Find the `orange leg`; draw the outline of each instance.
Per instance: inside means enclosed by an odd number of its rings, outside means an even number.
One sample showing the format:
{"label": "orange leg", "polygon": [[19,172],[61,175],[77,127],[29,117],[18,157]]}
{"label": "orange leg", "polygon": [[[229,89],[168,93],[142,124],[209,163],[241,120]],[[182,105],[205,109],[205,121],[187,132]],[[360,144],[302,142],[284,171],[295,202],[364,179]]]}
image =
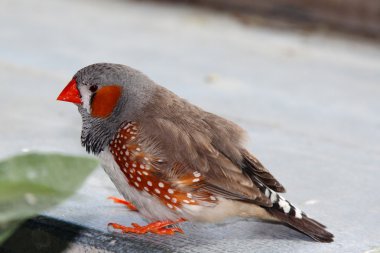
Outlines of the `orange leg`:
{"label": "orange leg", "polygon": [[175,232],[184,233],[182,229],[178,227],[173,227],[167,228],[167,226],[176,224],[177,223],[186,221],[186,220],[182,218],[178,220],[173,222],[174,221],[159,221],[151,223],[145,226],[141,226],[135,223],[131,223],[132,227],[127,227],[114,223],[109,223],[108,225],[113,227],[114,229],[118,229],[122,231],[124,233],[129,233],[144,234],[150,232],[155,234],[164,235],[173,235]]}
{"label": "orange leg", "polygon": [[131,203],[127,201],[111,196],[107,198],[111,200],[112,200],[116,203],[123,204],[129,209],[132,211],[138,211],[138,209]]}

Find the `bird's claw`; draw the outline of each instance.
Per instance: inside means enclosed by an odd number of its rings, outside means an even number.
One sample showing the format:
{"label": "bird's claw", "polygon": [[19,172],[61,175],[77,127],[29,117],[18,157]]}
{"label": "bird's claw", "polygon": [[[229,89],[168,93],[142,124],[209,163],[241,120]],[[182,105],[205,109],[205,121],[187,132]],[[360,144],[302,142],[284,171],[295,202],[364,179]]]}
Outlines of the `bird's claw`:
{"label": "bird's claw", "polygon": [[149,232],[154,234],[163,235],[172,235],[176,233],[174,232],[182,233],[183,235],[184,231],[181,228],[177,227],[166,227],[183,221],[185,219],[181,219],[175,222],[171,221],[159,221],[151,223],[145,226],[141,226],[135,223],[131,223],[132,227],[127,227],[119,224],[113,223],[111,223],[107,224],[115,229],[120,230],[122,231],[120,232],[127,233],[144,234]]}
{"label": "bird's claw", "polygon": [[122,199],[117,198],[112,196],[111,196],[107,198],[114,201],[114,203],[124,204],[122,205],[124,205],[129,209],[132,211],[138,211],[138,209],[131,203]]}

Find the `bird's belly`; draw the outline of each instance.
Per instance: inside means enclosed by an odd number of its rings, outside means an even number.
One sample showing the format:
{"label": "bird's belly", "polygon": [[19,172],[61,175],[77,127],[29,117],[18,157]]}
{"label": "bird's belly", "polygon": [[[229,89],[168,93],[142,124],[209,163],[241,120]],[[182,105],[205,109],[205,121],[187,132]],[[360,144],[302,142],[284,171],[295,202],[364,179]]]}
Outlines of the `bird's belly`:
{"label": "bird's belly", "polygon": [[99,156],[102,166],[114,184],[121,195],[127,200],[133,203],[137,208],[140,214],[145,218],[152,221],[161,220],[176,220],[181,217],[175,212],[169,209],[159,200],[156,197],[149,194],[147,192],[141,191],[132,186],[128,183],[125,175],[120,169],[119,165],[115,161],[113,156],[108,149],[101,152]]}

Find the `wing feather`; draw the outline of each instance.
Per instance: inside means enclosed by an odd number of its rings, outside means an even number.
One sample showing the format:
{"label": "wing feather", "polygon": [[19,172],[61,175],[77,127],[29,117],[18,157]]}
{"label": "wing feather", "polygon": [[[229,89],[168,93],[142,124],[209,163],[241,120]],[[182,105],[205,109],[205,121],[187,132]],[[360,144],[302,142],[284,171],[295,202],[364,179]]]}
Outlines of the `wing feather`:
{"label": "wing feather", "polygon": [[[198,170],[203,176],[202,184],[196,187],[201,191],[206,190],[213,194],[236,200],[250,202],[265,206],[273,205],[261,190],[263,184],[280,191],[284,189],[261,164],[243,148],[244,131],[238,126],[232,122],[213,114],[206,112],[195,106],[179,98],[163,88],[153,99],[151,104],[144,109],[144,118],[139,118],[144,145],[157,154],[161,154],[159,158],[165,161],[165,168],[160,169],[160,173],[165,173],[168,178],[178,178],[178,172],[173,172],[171,168],[177,167],[181,174],[186,175]],[[154,140],[154,149],[149,148]]]}
{"label": "wing feather", "polygon": [[243,159],[242,170],[250,176],[253,181],[259,181],[264,184],[264,185],[277,192],[285,192],[285,189],[274,177],[260,162],[260,161],[247,151],[248,150],[243,149],[242,152]]}

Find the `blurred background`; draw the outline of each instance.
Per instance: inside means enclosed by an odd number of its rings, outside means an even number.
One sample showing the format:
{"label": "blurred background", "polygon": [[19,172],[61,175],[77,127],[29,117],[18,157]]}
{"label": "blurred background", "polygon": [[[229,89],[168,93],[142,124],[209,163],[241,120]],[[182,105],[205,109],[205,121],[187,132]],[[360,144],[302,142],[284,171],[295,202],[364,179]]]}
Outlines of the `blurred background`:
{"label": "blurred background", "polygon": [[[112,184],[100,168],[95,171],[76,195],[58,207],[43,214],[49,218],[81,226],[81,230],[99,233],[110,241],[117,240],[117,245],[89,239],[79,231],[69,242],[78,249],[107,250],[115,253],[124,247],[168,251],[192,252],[223,251],[247,252],[254,247],[257,252],[380,252],[380,198],[377,193],[380,161],[380,2],[376,0],[302,0],[191,0],[151,1],[111,0],[0,0],[0,159],[31,150],[86,155],[80,144],[81,119],[75,106],[57,102],[56,97],[79,68],[97,62],[109,62],[126,64],[142,71],[158,83],[205,109],[234,121],[246,129],[250,138],[247,145],[288,189],[287,197],[312,216],[326,224],[336,236],[336,243],[328,245],[311,243],[301,235],[285,227],[251,221],[239,221],[226,227],[215,225],[196,227],[189,226],[187,237],[177,237],[171,240],[153,237],[139,238],[121,236],[112,238],[105,225],[111,220],[128,225],[139,220],[138,216],[106,201],[107,195],[117,195]],[[26,244],[37,252],[49,251],[56,243],[46,244]],[[3,248],[16,252],[17,240],[13,238]],[[47,231],[51,223],[47,222],[40,230]]]}

